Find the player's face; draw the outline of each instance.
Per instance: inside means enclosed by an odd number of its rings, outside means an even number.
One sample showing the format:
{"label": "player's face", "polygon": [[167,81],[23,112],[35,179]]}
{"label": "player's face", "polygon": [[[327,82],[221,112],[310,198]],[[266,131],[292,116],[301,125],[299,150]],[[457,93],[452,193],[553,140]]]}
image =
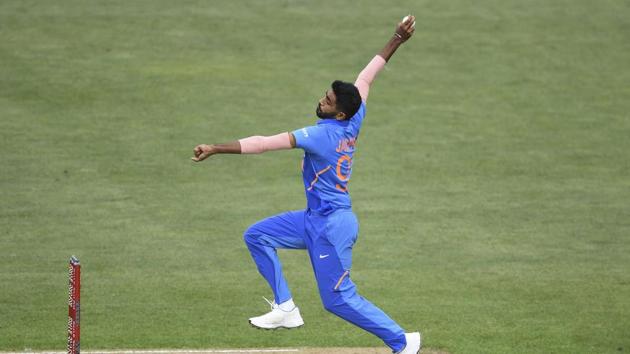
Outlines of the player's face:
{"label": "player's face", "polygon": [[316,109],[316,113],[319,118],[328,119],[336,117],[339,112],[336,107],[336,97],[332,89],[328,89],[325,94],[319,101]]}

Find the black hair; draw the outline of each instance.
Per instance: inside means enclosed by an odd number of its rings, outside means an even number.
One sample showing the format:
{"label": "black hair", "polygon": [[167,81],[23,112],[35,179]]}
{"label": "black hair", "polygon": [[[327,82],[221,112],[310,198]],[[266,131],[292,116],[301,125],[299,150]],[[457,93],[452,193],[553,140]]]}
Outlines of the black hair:
{"label": "black hair", "polygon": [[331,86],[333,91],[336,97],[336,105],[338,110],[346,114],[346,119],[349,119],[356,114],[362,102],[360,94],[356,86],[351,83],[335,80]]}

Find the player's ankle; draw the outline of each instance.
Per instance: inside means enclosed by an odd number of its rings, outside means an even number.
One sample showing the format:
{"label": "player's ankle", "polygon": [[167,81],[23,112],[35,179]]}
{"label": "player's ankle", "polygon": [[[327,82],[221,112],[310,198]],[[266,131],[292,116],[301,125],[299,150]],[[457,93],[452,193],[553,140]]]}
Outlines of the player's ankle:
{"label": "player's ankle", "polygon": [[278,305],[278,306],[282,311],[289,312],[293,310],[296,307],[292,299],[292,298],[288,300]]}

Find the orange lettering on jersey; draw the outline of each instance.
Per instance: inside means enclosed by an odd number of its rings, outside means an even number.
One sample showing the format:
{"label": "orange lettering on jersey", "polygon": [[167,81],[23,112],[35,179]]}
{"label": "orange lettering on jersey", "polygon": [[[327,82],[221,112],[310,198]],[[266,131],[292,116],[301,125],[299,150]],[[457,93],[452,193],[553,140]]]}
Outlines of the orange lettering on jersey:
{"label": "orange lettering on jersey", "polygon": [[[340,182],[346,182],[349,180],[350,176],[350,171],[352,163],[352,158],[348,155],[343,155],[338,159],[337,163],[336,170],[337,177],[342,181]],[[344,186],[340,184],[336,184],[335,188],[343,192],[347,192],[347,186],[348,185]],[[347,162],[348,166],[348,170],[347,168],[348,173],[347,175],[343,174],[342,170],[342,166],[344,162]]]}
{"label": "orange lettering on jersey", "polygon": [[348,170],[350,169],[352,161],[350,156],[348,155],[342,155],[338,160],[336,168],[336,172],[338,177],[341,181],[348,181],[349,177],[349,175],[344,175],[341,170],[342,165],[344,161],[348,161]]}
{"label": "orange lettering on jersey", "polygon": [[336,149],[337,152],[347,152],[351,151],[354,147],[356,143],[356,137],[352,137],[348,139],[343,139],[339,140],[338,145]]}

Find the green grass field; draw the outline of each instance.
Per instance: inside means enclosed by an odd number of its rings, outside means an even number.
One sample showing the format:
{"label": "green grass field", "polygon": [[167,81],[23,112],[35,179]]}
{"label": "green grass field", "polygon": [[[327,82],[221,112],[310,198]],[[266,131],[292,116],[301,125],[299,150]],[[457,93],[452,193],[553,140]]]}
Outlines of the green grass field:
{"label": "green grass field", "polygon": [[354,254],[353,278],[362,294],[384,309],[406,329],[423,331],[424,346],[457,353],[617,353],[630,351],[630,2],[621,0],[525,1],[313,1],[300,0],[248,1],[35,1],[3,0],[0,9],[0,350],[64,349],[67,314],[67,261],[73,253],[83,262],[82,349],[149,348],[380,346],[381,341],[322,310],[306,252],[280,252],[293,293],[307,324],[299,331],[262,332],[250,328],[246,318],[268,310],[261,296],[272,296],[251,260],[241,235],[248,225],[264,217],[305,205],[299,169],[301,150],[253,156],[219,156],[197,165],[189,160],[197,143],[223,142],[250,135],[268,135],[313,124],[315,104],[334,78],[350,81],[381,48],[402,16],[411,11],[418,16],[416,36],[397,52],[373,86],[349,188],[362,229]]}

